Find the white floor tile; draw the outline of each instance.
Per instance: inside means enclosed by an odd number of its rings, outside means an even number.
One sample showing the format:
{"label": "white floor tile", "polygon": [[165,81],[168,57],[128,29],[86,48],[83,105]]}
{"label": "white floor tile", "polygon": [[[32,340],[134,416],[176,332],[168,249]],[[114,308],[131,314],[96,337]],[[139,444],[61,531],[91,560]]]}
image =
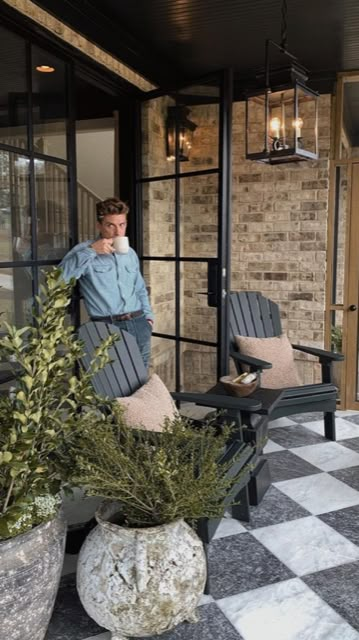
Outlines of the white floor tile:
{"label": "white floor tile", "polygon": [[[336,416],[336,437],[337,441],[357,437],[359,436],[359,425],[350,422],[341,417]],[[302,425],[320,435],[324,435],[324,425],[323,420],[317,420],[319,421],[306,422]],[[349,415],[353,415],[352,411]]]}
{"label": "white floor tile", "polygon": [[268,440],[263,450],[263,454],[265,454],[274,452],[282,450],[284,450],[284,447],[274,442],[273,440],[269,439]]}
{"label": "white floor tile", "polygon": [[269,430],[271,428],[286,427],[291,426],[299,424],[298,423],[290,419],[285,417],[281,417],[281,418],[276,419],[269,422],[268,426]]}
{"label": "white floor tile", "polygon": [[320,469],[327,472],[355,466],[359,466],[359,454],[356,452],[335,442],[325,442],[312,445],[302,446],[291,449],[291,452],[301,458],[314,465]]}
{"label": "white floor tile", "polygon": [[230,517],[224,517],[221,521],[216,531],[213,539],[221,538],[245,532],[247,531],[243,525],[237,520]]}
{"label": "white floor tile", "polygon": [[314,515],[324,513],[341,509],[359,504],[359,492],[353,489],[344,483],[325,473],[319,473],[313,475],[277,482],[273,485],[286,495],[298,503]]}
{"label": "white floor tile", "polygon": [[341,564],[359,561],[359,547],[348,540],[329,526],[314,516],[302,518],[266,527],[252,531],[252,535],[259,541],[296,574],[300,576],[319,571]]}
{"label": "white floor tile", "polygon": [[359,640],[359,634],[299,579],[294,579],[261,588],[217,601],[217,604],[233,625],[245,640],[258,640],[262,638],[269,640]]}

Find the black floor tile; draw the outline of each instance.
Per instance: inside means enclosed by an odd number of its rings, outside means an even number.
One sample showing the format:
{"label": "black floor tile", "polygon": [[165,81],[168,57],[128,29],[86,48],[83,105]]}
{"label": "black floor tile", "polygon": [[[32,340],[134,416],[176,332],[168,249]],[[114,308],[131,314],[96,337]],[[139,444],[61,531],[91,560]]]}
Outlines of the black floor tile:
{"label": "black floor tile", "polygon": [[285,448],[292,448],[309,445],[316,444],[323,442],[327,442],[326,438],[308,429],[303,426],[298,424],[297,426],[280,427],[272,429],[268,432],[268,436],[271,440]]}
{"label": "black floor tile", "polygon": [[321,520],[330,526],[354,544],[359,545],[359,505],[343,509],[329,512],[318,516]]}
{"label": "black floor tile", "polygon": [[303,517],[310,515],[308,511],[273,486],[271,486],[266,493],[259,505],[250,509],[251,518],[249,523],[240,522],[246,529],[251,530]]}
{"label": "black floor tile", "polygon": [[266,454],[269,464],[272,483],[297,478],[322,472],[321,470],[301,458],[290,451],[285,450]]}
{"label": "black floor tile", "polygon": [[359,589],[359,562],[342,565],[302,577],[302,580],[350,624],[359,631],[358,597]]}
{"label": "black floor tile", "polygon": [[209,548],[209,570],[211,589],[211,594],[214,599],[222,598],[291,578],[295,575],[249,533],[242,533],[237,535],[213,540]]}
{"label": "black floor tile", "polygon": [[358,491],[359,491],[359,466],[351,467],[341,469],[330,472],[330,476],[331,475],[341,481]]}
{"label": "black floor tile", "polygon": [[341,445],[351,449],[357,452],[359,452],[359,437],[355,438],[352,438],[339,441]]}
{"label": "black floor tile", "polygon": [[60,586],[56,601],[54,610],[46,636],[44,640],[83,640],[100,633],[105,630],[98,626],[87,614],[83,608],[79,599],[76,588],[76,581],[75,574],[69,574],[61,579]]}

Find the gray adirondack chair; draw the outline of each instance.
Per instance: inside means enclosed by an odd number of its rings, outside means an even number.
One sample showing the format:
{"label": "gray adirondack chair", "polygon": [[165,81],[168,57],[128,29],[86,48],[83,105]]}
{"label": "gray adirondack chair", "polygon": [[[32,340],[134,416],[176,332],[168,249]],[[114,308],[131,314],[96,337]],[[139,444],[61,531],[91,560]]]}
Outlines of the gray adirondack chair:
{"label": "gray adirondack chair", "polygon": [[[85,355],[82,359],[81,364],[86,370],[91,359],[92,354],[102,340],[112,333],[120,334],[119,339],[110,350],[111,362],[103,369],[93,376],[93,385],[96,392],[100,395],[112,398],[129,396],[141,387],[148,380],[148,374],[143,362],[135,338],[125,331],[121,331],[114,325],[102,322],[88,322],[80,327],[79,336],[85,347]],[[220,462],[226,462],[233,458],[233,464],[229,471],[230,475],[234,475],[253,458],[253,448],[242,441],[241,411],[251,412],[259,410],[262,406],[259,401],[245,398],[241,399],[210,394],[181,392],[171,394],[177,402],[189,402],[217,409],[224,409],[231,412],[231,421],[235,414],[237,418],[238,429],[224,451]],[[240,504],[231,507],[232,517],[237,519],[249,521],[249,509],[248,486],[250,475],[249,469],[243,475],[228,495],[227,503],[239,500]],[[219,520],[210,520],[203,518],[197,524],[197,531],[204,544],[205,551],[219,524]],[[205,591],[209,593],[209,582]]]}
{"label": "gray adirondack chair", "polygon": [[[271,363],[241,354],[238,350],[234,337],[237,335],[263,338],[278,336],[282,334],[280,314],[278,305],[258,292],[232,292],[229,297],[229,320],[230,354],[239,373],[249,367],[250,371],[260,371],[271,368]],[[327,351],[312,347],[294,344],[293,348],[297,350],[317,357],[321,365],[322,373],[322,383],[305,385],[283,389],[283,394],[270,415],[270,420],[281,417],[309,412],[323,412],[325,437],[330,440],[336,440],[335,421],[335,415],[337,395],[337,389],[332,380],[332,363],[345,359],[342,354]],[[263,398],[264,389],[260,389],[251,395],[252,399]]]}

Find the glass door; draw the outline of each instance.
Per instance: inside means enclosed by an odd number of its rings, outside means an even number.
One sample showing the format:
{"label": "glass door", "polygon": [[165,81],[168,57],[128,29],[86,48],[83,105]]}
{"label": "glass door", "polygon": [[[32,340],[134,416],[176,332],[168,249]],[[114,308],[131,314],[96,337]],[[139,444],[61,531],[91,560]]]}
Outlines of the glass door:
{"label": "glass door", "polygon": [[137,191],[139,220],[137,244],[155,315],[155,322],[152,346],[152,365],[170,390],[208,390],[225,371],[227,364],[227,342],[226,335],[227,315],[226,294],[229,286],[230,162],[231,78],[227,72],[198,83],[174,94],[162,95],[143,102],[141,106],[141,160],[137,175]]}

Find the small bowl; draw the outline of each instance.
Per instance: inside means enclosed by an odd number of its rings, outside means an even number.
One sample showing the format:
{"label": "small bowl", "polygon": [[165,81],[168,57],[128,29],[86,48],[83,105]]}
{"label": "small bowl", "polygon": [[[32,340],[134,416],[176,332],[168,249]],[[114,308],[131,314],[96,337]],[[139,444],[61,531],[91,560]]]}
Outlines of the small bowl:
{"label": "small bowl", "polygon": [[258,387],[259,379],[258,377],[253,381],[247,384],[233,382],[233,376],[224,376],[220,378],[220,381],[224,386],[227,392],[231,395],[238,397],[244,397],[248,396],[255,391],[256,388]]}

